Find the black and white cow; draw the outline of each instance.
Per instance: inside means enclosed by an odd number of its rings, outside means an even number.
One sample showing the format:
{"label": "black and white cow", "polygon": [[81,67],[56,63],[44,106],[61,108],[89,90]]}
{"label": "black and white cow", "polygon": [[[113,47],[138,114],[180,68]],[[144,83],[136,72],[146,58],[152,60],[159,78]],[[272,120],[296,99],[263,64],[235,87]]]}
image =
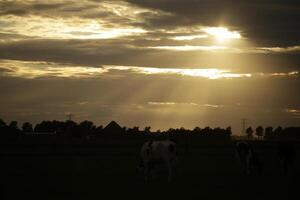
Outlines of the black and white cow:
{"label": "black and white cow", "polygon": [[252,174],[254,173],[261,174],[263,170],[263,163],[256,152],[255,153],[252,147],[248,142],[242,141],[236,143],[236,155],[243,169],[246,173],[247,174]]}
{"label": "black and white cow", "polygon": [[278,142],[277,145],[277,153],[281,169],[284,174],[288,174],[291,170],[291,168],[295,159],[296,155],[295,149],[294,149],[293,145],[287,142]]}
{"label": "black and white cow", "polygon": [[145,181],[148,181],[149,177],[157,168],[161,166],[167,169],[168,173],[168,180],[169,182],[173,178],[176,167],[178,161],[177,150],[177,146],[175,142],[170,140],[164,140],[162,141],[149,141],[143,144],[143,145],[140,152],[140,158],[141,156],[140,162],[137,168],[139,172],[144,174]]}

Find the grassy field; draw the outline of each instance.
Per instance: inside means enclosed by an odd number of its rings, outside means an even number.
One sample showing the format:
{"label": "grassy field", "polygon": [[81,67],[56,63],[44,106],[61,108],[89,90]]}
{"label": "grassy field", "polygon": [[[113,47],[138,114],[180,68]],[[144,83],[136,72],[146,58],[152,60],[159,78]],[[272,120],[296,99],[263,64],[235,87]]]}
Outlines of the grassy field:
{"label": "grassy field", "polygon": [[287,198],[292,195],[298,195],[300,171],[299,153],[300,147],[298,143],[294,143],[298,156],[291,174],[286,176],[281,173],[276,156],[276,148],[272,142],[254,142],[254,148],[261,156],[265,164],[265,169],[263,175],[244,175],[235,158],[233,141],[220,142],[206,141],[190,141],[188,146],[179,144],[179,152],[180,162],[176,178],[173,182],[169,183],[163,169],[154,179],[145,184],[143,178],[136,173],[135,168],[138,162],[140,148],[143,140],[131,142],[122,141],[116,142],[106,142],[90,144],[62,145],[36,145],[32,144],[14,145],[1,145],[1,199],[18,199],[22,198],[39,199],[97,199],[110,197],[116,199],[152,199],[156,198],[179,199],[195,199],[205,198],[209,199],[232,198],[236,199],[247,198]]}

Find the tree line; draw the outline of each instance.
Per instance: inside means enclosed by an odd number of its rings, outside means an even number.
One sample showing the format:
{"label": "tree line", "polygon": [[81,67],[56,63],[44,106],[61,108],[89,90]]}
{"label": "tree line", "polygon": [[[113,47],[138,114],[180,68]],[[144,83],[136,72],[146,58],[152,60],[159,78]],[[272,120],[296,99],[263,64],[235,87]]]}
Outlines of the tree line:
{"label": "tree line", "polygon": [[[16,138],[25,135],[51,135],[80,138],[86,138],[106,135],[125,136],[158,136],[162,135],[183,136],[189,135],[220,139],[229,139],[232,134],[231,127],[223,128],[215,128],[207,127],[203,128],[197,127],[193,129],[187,129],[183,127],[179,128],[171,128],[165,131],[152,131],[150,125],[143,128],[136,126],[128,128],[129,127],[120,127],[116,122],[110,123],[107,127],[97,126],[91,121],[85,120],[79,123],[71,120],[63,121],[51,120],[53,121],[42,121],[34,126],[29,122],[25,122],[19,127],[17,120],[6,123],[0,118],[0,132],[2,137]],[[252,139],[254,138],[271,140],[272,139],[300,139],[300,127],[288,127],[284,128],[280,126],[274,129],[274,128],[270,126],[265,128],[259,126],[254,129],[250,126],[245,130],[245,134],[248,139]],[[113,125],[111,127],[107,128],[109,125]]]}
{"label": "tree line", "polygon": [[254,131],[250,125],[245,131],[245,133],[248,139],[253,139],[255,135],[258,139],[276,140],[274,139],[300,139],[300,127],[288,127],[284,128],[280,126],[274,129],[272,126],[270,126],[263,128],[262,126],[258,126]]}
{"label": "tree line", "polygon": [[131,127],[120,127],[115,121],[112,126],[108,128],[101,125],[97,126],[91,121],[86,120],[79,123],[75,122],[71,120],[63,121],[59,121],[55,120],[51,121],[43,121],[39,123],[34,126],[29,122],[25,122],[19,127],[17,121],[12,121],[7,124],[2,120],[0,118],[0,128],[1,136],[14,137],[19,137],[23,135],[51,135],[80,138],[93,137],[104,135],[125,136],[153,136],[170,135],[175,136],[190,135],[207,137],[219,139],[229,139],[232,133],[230,126],[225,129],[217,127],[217,128],[206,127],[204,128],[196,127],[190,130],[183,127],[179,128],[171,128],[165,131],[152,131],[150,126],[148,126],[141,128],[137,126]]}

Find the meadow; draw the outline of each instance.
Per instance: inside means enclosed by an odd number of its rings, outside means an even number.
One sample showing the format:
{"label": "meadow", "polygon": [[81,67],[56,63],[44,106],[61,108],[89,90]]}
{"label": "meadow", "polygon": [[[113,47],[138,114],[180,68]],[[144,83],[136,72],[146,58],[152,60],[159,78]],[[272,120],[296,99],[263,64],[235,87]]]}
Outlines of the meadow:
{"label": "meadow", "polygon": [[292,142],[298,155],[291,174],[285,175],[281,172],[276,154],[276,147],[273,141],[252,141],[254,150],[258,152],[265,165],[264,173],[260,175],[255,174],[247,175],[243,173],[235,157],[234,140],[219,141],[213,140],[203,140],[191,138],[184,141],[178,141],[178,149],[180,161],[175,179],[168,184],[166,172],[163,168],[146,184],[142,176],[136,173],[136,167],[139,160],[139,150],[145,139],[138,139],[89,141],[91,142],[74,141],[66,143],[48,142],[27,142],[1,145],[1,176],[0,180],[1,186],[1,199],[18,199],[22,198],[35,199],[104,199],[110,198],[117,199],[196,199],[204,198],[209,199],[232,198],[236,199],[247,198],[287,198],[292,195],[298,195],[300,172],[299,168],[300,164],[299,156],[300,150],[300,143]]}

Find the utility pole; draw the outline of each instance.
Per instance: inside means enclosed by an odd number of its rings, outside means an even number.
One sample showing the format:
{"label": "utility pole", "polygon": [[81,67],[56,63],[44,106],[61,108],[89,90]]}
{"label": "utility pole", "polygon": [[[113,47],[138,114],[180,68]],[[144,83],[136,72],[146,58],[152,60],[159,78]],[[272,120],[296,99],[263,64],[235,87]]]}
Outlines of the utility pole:
{"label": "utility pole", "polygon": [[241,119],[242,123],[242,133],[245,134],[246,133],[245,129],[246,131],[246,123],[248,119],[244,118]]}
{"label": "utility pole", "polygon": [[75,116],[71,113],[67,114],[66,116],[68,120],[68,121],[72,121],[72,118]]}

